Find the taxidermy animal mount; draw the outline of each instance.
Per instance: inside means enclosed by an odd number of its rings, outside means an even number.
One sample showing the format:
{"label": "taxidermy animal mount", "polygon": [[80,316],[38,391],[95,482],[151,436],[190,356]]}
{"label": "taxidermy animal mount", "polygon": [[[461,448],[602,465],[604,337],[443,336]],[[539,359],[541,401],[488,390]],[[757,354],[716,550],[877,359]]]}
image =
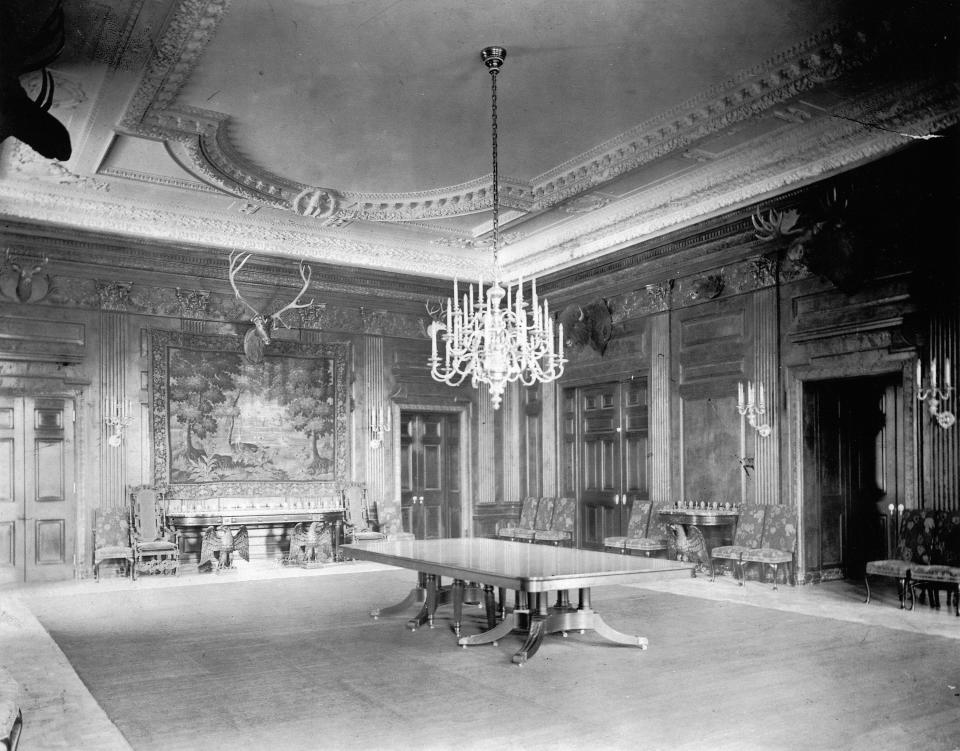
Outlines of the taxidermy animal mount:
{"label": "taxidermy animal mount", "polygon": [[567,306],[561,314],[560,319],[563,325],[565,334],[565,345],[572,349],[579,349],[588,345],[602,356],[612,336],[612,324],[611,311],[605,299],[584,306],[576,305]]}
{"label": "taxidermy animal mount", "polygon": [[[862,239],[863,229],[855,230],[848,200],[834,187],[822,198],[816,218],[808,219],[803,226],[799,225],[800,213],[795,209],[782,212],[772,209],[763,214],[755,214],[752,218],[757,239],[765,242],[778,241],[777,248],[772,254],[779,263],[782,256],[832,283],[843,292],[850,294],[858,290],[869,275],[870,259],[867,249],[869,244]],[[790,238],[784,249],[784,238]]]}
{"label": "taxidermy animal mount", "polygon": [[6,263],[0,271],[0,293],[4,297],[22,303],[39,302],[50,292],[51,284],[49,276],[41,273],[46,266],[49,259],[45,258],[42,262],[32,267],[21,260],[20,262],[11,259],[9,250],[7,250],[5,259]]}
{"label": "taxidermy animal mount", "polygon": [[300,291],[292,301],[267,317],[247,302],[241,295],[237,287],[235,278],[247,262],[252,257],[252,253],[231,252],[230,257],[229,280],[237,299],[252,312],[251,322],[254,326],[246,332],[243,342],[245,356],[250,363],[258,364],[263,361],[264,348],[272,343],[271,334],[277,324],[290,328],[282,319],[282,314],[289,310],[310,307],[313,303],[313,299],[305,303],[298,302],[308,288],[313,270],[300,261],[299,270],[303,285]]}
{"label": "taxidermy animal mount", "polygon": [[[61,0],[13,0],[0,4],[0,143],[11,135],[28,145],[44,157],[66,161],[72,154],[69,131],[48,112],[53,102],[54,79],[46,67],[61,54],[65,43],[64,16]],[[30,99],[18,80],[20,76],[38,70],[42,71],[41,89],[36,99]]]}

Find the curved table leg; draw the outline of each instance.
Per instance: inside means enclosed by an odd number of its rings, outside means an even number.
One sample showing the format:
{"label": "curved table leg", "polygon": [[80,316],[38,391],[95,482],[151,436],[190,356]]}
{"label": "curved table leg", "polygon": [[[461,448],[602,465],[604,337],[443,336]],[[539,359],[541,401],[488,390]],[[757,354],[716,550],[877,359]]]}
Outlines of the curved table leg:
{"label": "curved table leg", "polygon": [[544,636],[547,631],[546,626],[546,619],[538,614],[531,619],[528,634],[526,640],[521,648],[512,656],[512,662],[521,666],[538,651]]}
{"label": "curved table leg", "polygon": [[402,601],[394,605],[372,610],[369,615],[375,619],[381,616],[392,615],[399,613],[407,609],[413,605],[423,603],[426,598],[426,588],[425,575],[419,572],[417,584]]}
{"label": "curved table leg", "polygon": [[512,612],[506,614],[505,618],[493,628],[478,634],[468,636],[460,637],[457,643],[463,647],[492,643],[495,645],[499,639],[510,634],[513,631],[517,629],[515,616]]}

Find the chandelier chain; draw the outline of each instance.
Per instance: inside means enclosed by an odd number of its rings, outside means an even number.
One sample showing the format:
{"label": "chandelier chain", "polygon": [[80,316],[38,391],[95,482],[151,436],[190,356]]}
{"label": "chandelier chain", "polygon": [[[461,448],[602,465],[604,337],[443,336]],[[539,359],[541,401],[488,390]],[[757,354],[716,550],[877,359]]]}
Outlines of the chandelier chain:
{"label": "chandelier chain", "polygon": [[497,88],[498,68],[491,68],[489,72],[491,76],[492,146],[493,218],[493,232],[494,264],[498,272],[499,270],[498,254],[499,248],[499,198],[498,153]]}

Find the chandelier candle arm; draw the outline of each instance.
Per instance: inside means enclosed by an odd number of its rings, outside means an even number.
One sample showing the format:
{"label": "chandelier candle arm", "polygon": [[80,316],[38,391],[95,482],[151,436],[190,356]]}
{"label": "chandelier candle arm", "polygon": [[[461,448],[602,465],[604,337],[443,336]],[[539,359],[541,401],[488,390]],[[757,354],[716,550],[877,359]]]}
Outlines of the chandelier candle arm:
{"label": "chandelier candle arm", "polygon": [[929,374],[929,387],[924,389],[922,378],[922,362],[918,358],[916,376],[916,396],[919,401],[926,402],[929,414],[935,419],[941,428],[946,429],[951,428],[956,421],[955,415],[944,407],[944,403],[951,398],[953,391],[950,358],[944,358],[944,371],[943,386],[938,388],[938,371],[936,358],[931,358]]}
{"label": "chandelier candle arm", "polygon": [[[529,311],[524,297],[522,276],[517,282],[515,293],[512,284],[503,282],[499,256],[500,239],[499,224],[499,179],[497,117],[497,76],[507,54],[503,47],[487,47],[480,54],[491,76],[492,179],[493,280],[486,291],[480,274],[475,297],[472,283],[464,293],[461,307],[459,283],[455,278],[452,298],[448,298],[444,318],[432,312],[434,319],[428,330],[431,340],[430,370],[434,380],[453,386],[459,385],[469,376],[474,387],[487,384],[494,409],[498,409],[507,384],[515,381],[527,385],[550,382],[562,376],[566,360],[563,355],[563,325],[558,326],[560,343],[554,344],[554,323],[550,317],[548,301],[538,297],[535,278],[530,279],[531,290]],[[445,347],[442,362],[439,353],[440,342]]]}

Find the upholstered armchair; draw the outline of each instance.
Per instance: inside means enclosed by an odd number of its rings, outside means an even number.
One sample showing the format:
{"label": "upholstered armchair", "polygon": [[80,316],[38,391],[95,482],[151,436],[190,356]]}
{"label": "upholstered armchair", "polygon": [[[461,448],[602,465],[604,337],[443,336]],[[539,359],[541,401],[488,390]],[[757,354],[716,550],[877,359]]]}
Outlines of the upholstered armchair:
{"label": "upholstered armchair", "polygon": [[387,536],[384,532],[371,528],[369,508],[367,504],[366,489],[361,483],[350,483],[342,486],[341,490],[342,494],[345,517],[344,530],[346,535],[353,542],[385,540]]}
{"label": "upholstered armchair", "polygon": [[517,530],[533,530],[536,519],[537,511],[540,499],[535,496],[528,496],[523,500],[519,517],[517,521],[498,526],[497,531],[497,537],[501,539],[507,539],[512,540],[517,539]]}
{"label": "upholstered armchair", "polygon": [[535,542],[551,543],[558,546],[562,544],[573,546],[576,516],[576,499],[572,497],[561,497],[556,502],[553,509],[552,519],[548,528],[535,530],[534,537]]}
{"label": "upholstered armchair", "polygon": [[131,537],[134,557],[133,578],[139,573],[170,573],[179,574],[180,554],[180,536],[178,531],[167,523],[164,499],[161,492],[150,486],[141,486],[134,489],[131,494],[133,524]]}
{"label": "upholstered armchair", "polygon": [[604,538],[603,544],[605,549],[610,551],[623,552],[626,540],[630,538],[642,538],[646,536],[652,507],[652,501],[646,501],[634,500],[626,531],[626,536],[609,536]]}
{"label": "upholstered armchair", "polygon": [[537,505],[536,514],[532,526],[528,528],[522,526],[514,530],[512,539],[520,541],[533,542],[537,529],[544,530],[549,529],[552,522],[555,507],[557,499],[554,497],[541,497]]}
{"label": "upholstered armchair", "polygon": [[[716,546],[710,551],[711,561],[722,560],[732,561],[735,578],[739,572],[739,580],[742,587],[743,582],[742,565],[742,556],[747,551],[761,546],[766,506],[755,504],[748,504],[741,508],[732,545]],[[713,570],[716,571],[716,565],[713,563]]]}
{"label": "upholstered armchair", "polygon": [[674,505],[670,502],[662,501],[655,504],[651,511],[647,534],[642,537],[629,537],[625,540],[624,547],[626,551],[636,551],[648,557],[652,554],[659,554],[664,553],[669,555],[669,549],[672,538],[666,523],[660,516],[660,512],[670,510]]}
{"label": "upholstered armchair", "polygon": [[110,508],[94,510],[93,547],[93,567],[95,580],[100,581],[100,564],[106,560],[122,561],[126,575],[132,576],[134,559],[131,540],[130,517],[127,509]]}
{"label": "upholstered armchair", "polygon": [[761,563],[761,581],[766,565],[773,568],[773,587],[775,591],[778,587],[778,571],[781,564],[786,565],[785,574],[795,585],[795,558],[798,529],[796,508],[782,505],[769,505],[766,510],[764,521],[761,547],[751,549],[743,553],[740,564],[743,569],[750,563]]}

